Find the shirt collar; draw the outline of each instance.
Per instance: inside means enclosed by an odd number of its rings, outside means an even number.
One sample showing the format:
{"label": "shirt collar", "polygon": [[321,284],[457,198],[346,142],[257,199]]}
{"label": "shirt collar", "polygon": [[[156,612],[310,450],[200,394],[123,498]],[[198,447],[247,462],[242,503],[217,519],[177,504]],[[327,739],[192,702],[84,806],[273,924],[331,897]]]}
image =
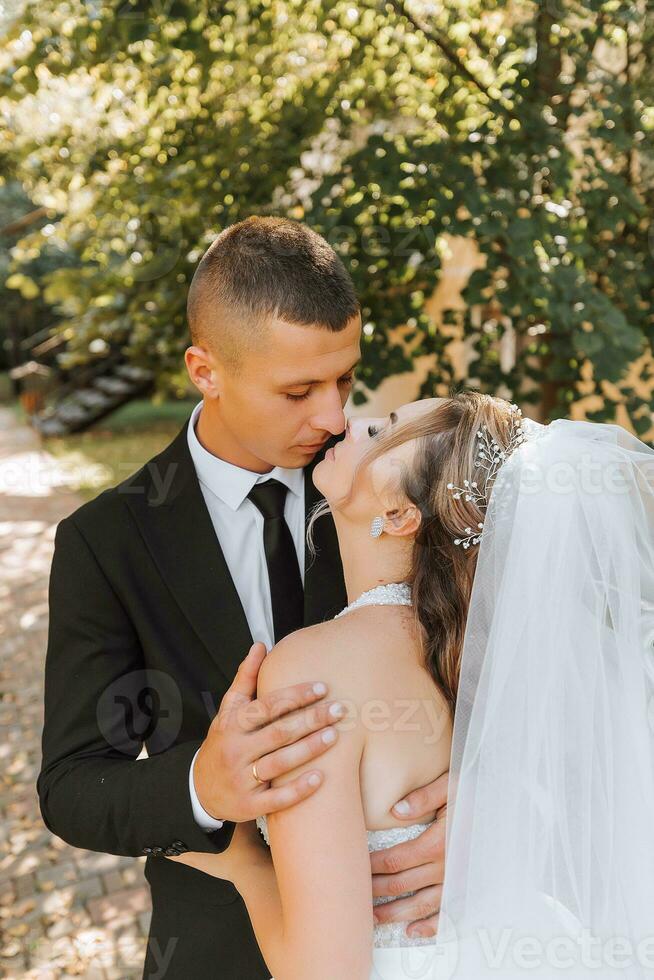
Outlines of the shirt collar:
{"label": "shirt collar", "polygon": [[303,495],[304,485],[304,470],[300,468],[285,468],[276,466],[269,473],[261,474],[248,470],[226,461],[208,451],[200,442],[195,431],[195,426],[203,405],[202,400],[195,407],[189,420],[187,431],[188,446],[199,481],[233,510],[236,511],[255,484],[274,478],[287,486],[289,490],[299,496]]}

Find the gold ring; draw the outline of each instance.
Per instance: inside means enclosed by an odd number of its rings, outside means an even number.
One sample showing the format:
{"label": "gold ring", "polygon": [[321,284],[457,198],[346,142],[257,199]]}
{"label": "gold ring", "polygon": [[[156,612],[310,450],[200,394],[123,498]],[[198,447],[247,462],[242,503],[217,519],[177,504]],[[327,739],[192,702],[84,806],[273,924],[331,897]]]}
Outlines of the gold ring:
{"label": "gold ring", "polygon": [[252,765],[252,773],[255,780],[259,783],[264,783],[267,781],[262,779],[258,776],[258,774],[256,768],[256,763],[255,761]]}

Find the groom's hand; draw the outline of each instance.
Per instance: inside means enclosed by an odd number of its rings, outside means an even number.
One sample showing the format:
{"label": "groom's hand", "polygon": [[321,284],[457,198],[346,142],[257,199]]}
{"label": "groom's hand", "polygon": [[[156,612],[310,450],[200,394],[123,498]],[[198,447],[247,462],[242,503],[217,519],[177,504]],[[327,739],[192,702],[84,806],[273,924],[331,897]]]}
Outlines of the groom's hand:
{"label": "groom's hand", "polygon": [[[233,683],[225,695],[195,760],[193,776],[198,799],[205,810],[218,819],[241,822],[291,806],[315,792],[323,779],[320,770],[310,770],[281,786],[270,788],[269,781],[324,753],[338,738],[337,732],[332,726],[342,718],[344,712],[331,714],[328,708],[335,702],[324,701],[327,686],[319,682],[299,684],[272,692],[261,698],[256,698],[258,672],[266,654],[265,644],[259,642],[254,644],[240,665]],[[255,762],[257,775],[263,782],[256,781],[252,768]]]}
{"label": "groom's hand", "polygon": [[[445,825],[448,773],[446,772],[433,782],[411,793],[391,809],[393,816],[409,823],[429,822],[436,812],[436,821],[416,839],[370,853],[373,876],[373,897],[392,896],[394,900],[374,907],[375,921],[379,923],[407,922],[406,935],[413,937],[435,937],[440,907],[445,861]],[[408,891],[416,891],[413,896],[402,898],[396,897]]]}

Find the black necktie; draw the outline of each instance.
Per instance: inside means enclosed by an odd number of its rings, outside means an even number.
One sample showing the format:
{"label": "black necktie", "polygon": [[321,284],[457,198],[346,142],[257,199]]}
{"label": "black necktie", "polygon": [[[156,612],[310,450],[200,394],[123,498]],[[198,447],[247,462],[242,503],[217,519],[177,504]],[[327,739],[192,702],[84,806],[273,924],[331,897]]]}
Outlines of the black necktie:
{"label": "black necktie", "polygon": [[304,591],[296,551],[291,532],[284,517],[284,509],[287,487],[274,478],[253,486],[248,496],[264,517],[263,540],[271,594],[275,642],[303,625]]}

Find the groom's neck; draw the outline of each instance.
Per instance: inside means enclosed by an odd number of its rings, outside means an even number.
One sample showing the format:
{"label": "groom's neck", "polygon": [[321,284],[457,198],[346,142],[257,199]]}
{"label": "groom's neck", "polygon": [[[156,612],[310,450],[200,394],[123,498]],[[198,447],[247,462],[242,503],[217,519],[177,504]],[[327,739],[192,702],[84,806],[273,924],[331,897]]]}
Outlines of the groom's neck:
{"label": "groom's neck", "polygon": [[273,464],[259,459],[242,446],[224,425],[212,402],[205,400],[195,425],[196,435],[203,448],[213,455],[231,464],[253,472],[262,473],[270,472],[274,468]]}

